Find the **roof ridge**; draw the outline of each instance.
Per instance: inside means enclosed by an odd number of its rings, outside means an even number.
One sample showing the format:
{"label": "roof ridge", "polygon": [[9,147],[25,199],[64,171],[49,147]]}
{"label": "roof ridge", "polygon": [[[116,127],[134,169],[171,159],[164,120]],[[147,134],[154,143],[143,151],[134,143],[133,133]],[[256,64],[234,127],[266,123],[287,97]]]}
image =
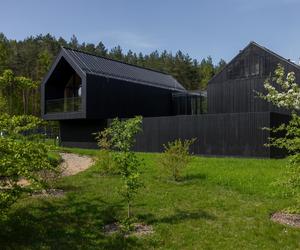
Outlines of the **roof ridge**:
{"label": "roof ridge", "polygon": [[271,50],[266,47],[263,46],[254,41],[252,41],[248,44],[250,45],[252,44],[258,47],[259,47],[264,50],[274,55],[274,56],[278,57],[282,60],[283,60],[295,67],[299,69],[300,69],[300,66],[297,64],[286,58]]}
{"label": "roof ridge", "polygon": [[65,46],[60,46],[64,49],[74,51],[85,54],[92,56],[98,57],[103,59],[112,61],[124,64],[135,67],[143,69],[166,75],[173,77],[175,79],[171,74],[166,73],[162,71],[157,70],[145,67],[140,66],[138,65],[132,64],[122,61],[106,57],[98,55],[96,55],[92,53],[69,47]]}
{"label": "roof ridge", "polygon": [[253,45],[267,52],[284,61],[295,67],[299,70],[300,70],[300,66],[295,63],[292,62],[282,56],[271,50],[261,45],[254,41],[250,41],[244,48],[239,51],[239,53],[234,56],[225,66],[221,71],[216,74],[209,80],[208,84],[220,74],[236,59],[240,55],[247,49],[252,45]]}

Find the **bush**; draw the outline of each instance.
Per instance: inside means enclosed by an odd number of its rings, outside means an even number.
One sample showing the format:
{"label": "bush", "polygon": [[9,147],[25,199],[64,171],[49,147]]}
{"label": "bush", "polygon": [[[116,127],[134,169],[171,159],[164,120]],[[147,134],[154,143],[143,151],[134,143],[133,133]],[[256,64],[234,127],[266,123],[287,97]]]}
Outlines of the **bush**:
{"label": "bush", "polygon": [[268,128],[276,136],[269,139],[269,146],[273,146],[287,151],[290,155],[287,167],[285,172],[278,182],[280,184],[284,186],[284,191],[288,194],[295,195],[298,200],[298,205],[300,202],[300,128],[300,87],[297,83],[294,71],[286,74],[284,67],[279,64],[276,70],[275,70],[273,79],[267,78],[264,84],[264,87],[266,91],[266,95],[260,93],[257,95],[280,108],[284,108],[291,111],[292,117],[288,124],[283,124],[276,128]]}
{"label": "bush", "polygon": [[179,181],[181,177],[182,170],[187,167],[191,159],[190,152],[189,153],[190,146],[194,143],[196,139],[194,138],[190,140],[185,140],[183,141],[179,139],[175,140],[176,141],[168,142],[167,145],[163,145],[165,149],[162,155],[160,156],[158,161],[159,165],[171,175],[175,181]]}
{"label": "bush", "polygon": [[[55,171],[56,166],[52,165],[49,159],[49,147],[43,143],[27,140],[23,133],[27,132],[28,130],[36,128],[42,121],[36,117],[30,116],[10,116],[6,114],[0,114],[0,130],[3,134],[0,137],[0,215],[5,215],[6,210],[15,202],[16,202],[22,193],[30,191],[34,188],[38,188],[42,187],[44,182],[42,174],[44,172],[50,172]],[[23,187],[19,180],[25,179],[32,186],[28,187]]]}
{"label": "bush", "polygon": [[113,156],[113,152],[111,150],[112,145],[110,140],[111,138],[111,128],[109,127],[100,132],[96,133],[96,137],[97,143],[100,149],[100,150],[97,155],[97,165],[98,165],[100,169],[100,173],[104,175],[115,175],[120,173],[117,168],[114,162]]}
{"label": "bush", "polygon": [[97,155],[97,166],[99,167],[100,173],[100,174],[105,175],[116,175],[120,174],[120,172],[117,167],[114,161],[113,154],[113,152],[107,149],[100,149],[100,150]]}
{"label": "bush", "polygon": [[54,169],[50,163],[48,157],[48,148],[43,144],[30,141],[14,140],[15,139],[0,137],[0,142],[0,212],[3,213],[19,198],[22,193],[28,191],[20,185],[19,181],[23,178],[29,182],[32,186],[32,188],[36,187],[40,187],[43,182],[41,172],[44,170],[50,171]]}

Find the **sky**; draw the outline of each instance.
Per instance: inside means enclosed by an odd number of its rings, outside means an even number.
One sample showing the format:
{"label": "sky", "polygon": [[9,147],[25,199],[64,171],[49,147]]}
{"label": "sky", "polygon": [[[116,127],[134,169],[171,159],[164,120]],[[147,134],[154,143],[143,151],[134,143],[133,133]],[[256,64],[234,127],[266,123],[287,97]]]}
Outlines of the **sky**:
{"label": "sky", "polygon": [[251,41],[255,41],[281,55],[298,63],[300,56],[300,0],[179,0],[112,0],[106,1],[98,0],[18,0],[0,0],[0,30],[10,39],[22,40],[28,36],[49,33],[57,37],[63,36],[68,41],[74,33],[80,42],[95,43],[101,41],[109,48],[119,45],[126,51],[130,49],[135,52],[148,53],[155,50],[161,51],[165,50],[173,52],[180,50],[199,60],[210,55],[216,64],[222,57],[228,62]]}

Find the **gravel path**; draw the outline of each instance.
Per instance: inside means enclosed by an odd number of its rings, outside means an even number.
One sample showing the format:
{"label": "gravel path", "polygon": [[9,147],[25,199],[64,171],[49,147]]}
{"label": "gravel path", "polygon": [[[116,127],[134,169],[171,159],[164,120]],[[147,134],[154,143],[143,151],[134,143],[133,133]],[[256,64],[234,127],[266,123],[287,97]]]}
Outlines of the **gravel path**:
{"label": "gravel path", "polygon": [[67,176],[74,175],[80,172],[85,170],[91,166],[92,164],[93,166],[94,161],[92,158],[88,156],[84,156],[71,153],[60,153],[61,157],[62,157],[63,161],[61,164],[62,172],[62,176]]}

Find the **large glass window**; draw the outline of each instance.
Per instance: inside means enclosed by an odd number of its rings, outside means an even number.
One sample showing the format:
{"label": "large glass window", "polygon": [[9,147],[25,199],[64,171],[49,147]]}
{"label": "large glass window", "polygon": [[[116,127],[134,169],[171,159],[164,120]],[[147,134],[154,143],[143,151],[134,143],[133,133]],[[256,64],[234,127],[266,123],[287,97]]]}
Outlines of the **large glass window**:
{"label": "large glass window", "polygon": [[206,106],[207,108],[206,101],[206,92],[204,93],[192,92],[190,93],[174,93],[173,96],[173,111],[174,115],[194,115],[199,114],[206,113]]}
{"label": "large glass window", "polygon": [[77,97],[81,97],[81,90],[82,84],[81,86],[81,81],[80,77],[76,74],[73,74],[70,78],[65,88],[64,97],[67,98]]}

